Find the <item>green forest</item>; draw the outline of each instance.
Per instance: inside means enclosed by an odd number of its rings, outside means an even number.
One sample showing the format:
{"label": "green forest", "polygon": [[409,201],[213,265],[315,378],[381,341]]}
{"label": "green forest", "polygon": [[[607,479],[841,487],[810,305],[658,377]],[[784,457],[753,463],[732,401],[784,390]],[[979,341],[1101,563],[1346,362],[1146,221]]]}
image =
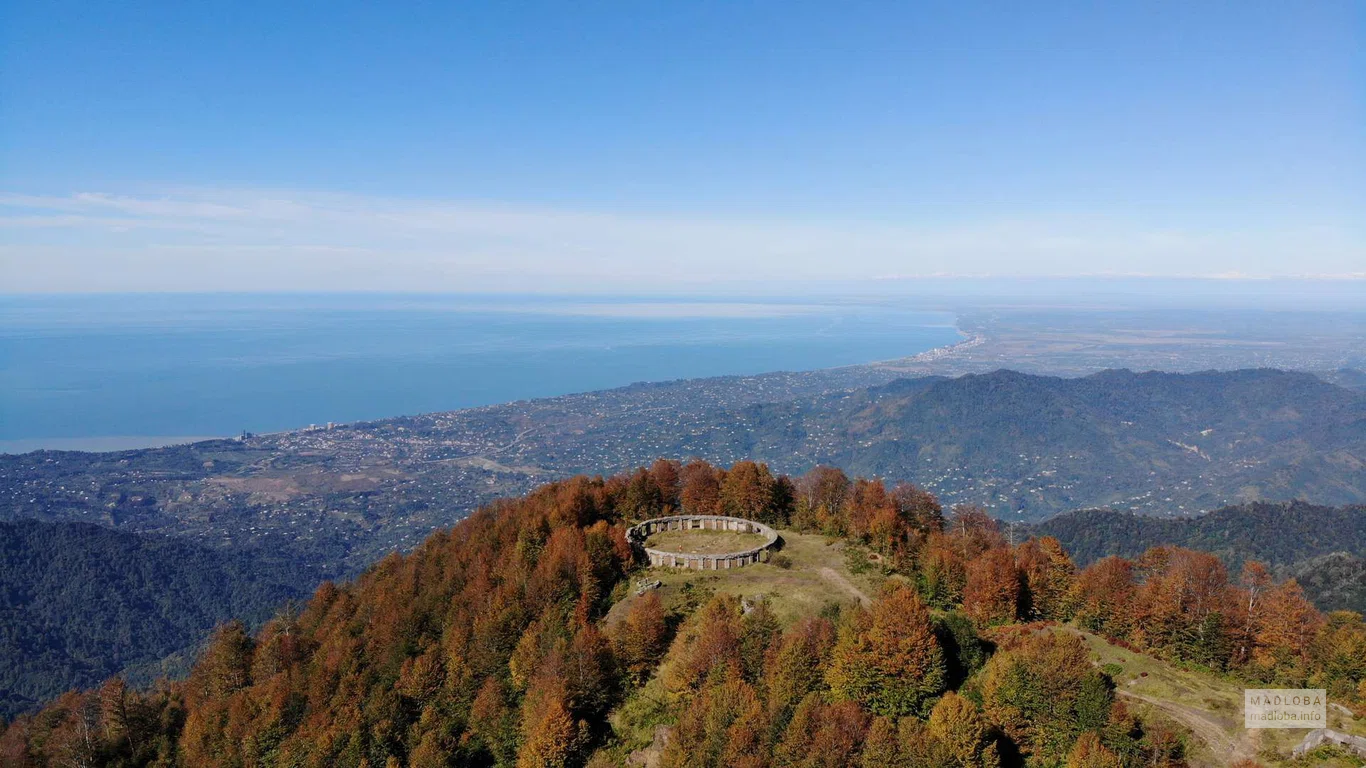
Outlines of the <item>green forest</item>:
{"label": "green forest", "polygon": [[11,717],[74,687],[92,687],[124,669],[144,667],[153,675],[167,656],[190,653],[214,625],[235,617],[254,625],[264,622],[289,600],[305,598],[311,584],[288,570],[242,553],[230,553],[198,546],[181,539],[134,534],[85,523],[55,523],[23,520],[0,523],[0,682],[0,717]]}

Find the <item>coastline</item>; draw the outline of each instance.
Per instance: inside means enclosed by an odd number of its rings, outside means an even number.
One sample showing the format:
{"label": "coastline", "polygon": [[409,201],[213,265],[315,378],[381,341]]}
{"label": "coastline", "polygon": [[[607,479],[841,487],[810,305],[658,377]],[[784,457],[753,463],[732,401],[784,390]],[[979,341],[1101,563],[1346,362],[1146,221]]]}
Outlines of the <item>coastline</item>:
{"label": "coastline", "polygon": [[[439,409],[422,413],[451,413],[501,407],[515,404],[595,394],[642,384],[665,384],[727,379],[760,379],[777,375],[813,376],[851,374],[861,371],[895,370],[902,366],[939,362],[986,342],[986,337],[981,332],[964,332],[959,325],[960,317],[955,313],[945,312],[953,317],[952,327],[962,339],[907,356],[816,368],[788,370],[778,369],[738,375],[732,374],[706,375],[673,379],[644,380],[612,387],[597,388],[541,397],[511,399],[499,402],[447,410]],[[234,439],[235,435],[106,435],[82,437],[43,437],[0,439],[0,455],[19,455],[40,451],[62,451],[99,453],[162,448],[211,440]],[[321,425],[310,424],[282,429],[263,430],[253,433],[258,437],[284,436],[325,430]],[[404,414],[393,414],[375,418],[334,423],[336,427],[344,427],[352,424],[396,418]]]}
{"label": "coastline", "polygon": [[0,441],[0,454],[16,455],[45,450],[102,453],[141,449],[160,448],[211,440],[227,439],[222,436],[189,435],[185,436],[124,436],[69,437],[63,438],[26,438]]}
{"label": "coastline", "polygon": [[987,336],[982,332],[963,333],[966,338],[956,343],[936,348],[904,358],[886,361],[879,364],[917,364],[937,362],[956,355],[968,350],[986,344]]}

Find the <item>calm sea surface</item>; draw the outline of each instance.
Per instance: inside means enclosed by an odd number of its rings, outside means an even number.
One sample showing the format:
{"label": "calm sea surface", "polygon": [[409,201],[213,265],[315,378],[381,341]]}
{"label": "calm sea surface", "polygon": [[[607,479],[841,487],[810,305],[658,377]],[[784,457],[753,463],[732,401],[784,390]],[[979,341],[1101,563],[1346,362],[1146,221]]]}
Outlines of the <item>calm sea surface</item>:
{"label": "calm sea surface", "polygon": [[167,436],[206,436],[279,430],[329,421],[343,422],[451,409],[620,386],[634,382],[785,370],[808,370],[907,356],[960,340],[951,315],[886,305],[779,303],[753,300],[673,301],[621,298],[569,299],[451,296],[264,295],[0,297],[0,452],[43,447],[104,449],[170,441]]}

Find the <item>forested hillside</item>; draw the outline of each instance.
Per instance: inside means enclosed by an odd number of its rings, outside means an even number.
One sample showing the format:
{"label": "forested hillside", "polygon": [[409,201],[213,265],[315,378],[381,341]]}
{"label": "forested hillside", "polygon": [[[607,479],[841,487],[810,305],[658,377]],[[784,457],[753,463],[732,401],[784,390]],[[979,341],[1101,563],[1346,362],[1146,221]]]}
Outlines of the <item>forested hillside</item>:
{"label": "forested hillside", "polygon": [[1260,500],[1311,499],[1318,503],[1341,504],[1366,500],[1366,396],[1306,374],[1267,370],[1187,374],[1108,372],[1072,379],[1029,375],[1007,371],[949,379],[909,379],[808,404],[799,402],[754,406],[735,419],[736,427],[718,426],[672,444],[679,454],[754,456],[796,472],[814,464],[830,464],[864,475],[910,480],[925,485],[948,501],[987,504],[997,515],[1037,519],[1070,509],[1105,506],[1148,513],[1183,513]]}
{"label": "forested hillside", "polygon": [[1038,535],[1056,537],[1082,565],[1108,555],[1135,556],[1154,546],[1168,544],[1211,552],[1236,571],[1248,559],[1272,564],[1280,576],[1296,578],[1312,601],[1323,610],[1349,609],[1366,613],[1366,507],[1328,507],[1300,502],[1274,504],[1262,503],[1233,506],[1192,518],[1161,519],[1108,510],[1083,510],[1054,517],[1028,530]]}
{"label": "forested hillside", "polygon": [[84,523],[47,523],[29,520],[0,524],[0,717],[9,717],[74,687],[89,687],[130,666],[156,664],[172,653],[183,652],[193,657],[195,647],[216,624],[237,617],[255,623],[272,617],[288,600],[304,596],[311,587],[306,573],[261,565],[245,555],[232,555],[170,538],[130,534]]}
{"label": "forested hillside", "polygon": [[1280,578],[1292,578],[1302,585],[1306,594],[1323,611],[1350,610],[1366,614],[1366,557],[1345,552],[1336,552],[1331,554],[1310,558],[1277,568],[1275,572]]}
{"label": "forested hillside", "polygon": [[1035,534],[1058,538],[1079,563],[1085,564],[1108,555],[1135,556],[1153,546],[1167,544],[1209,551],[1236,568],[1249,558],[1280,566],[1336,552],[1366,554],[1366,506],[1330,507],[1302,502],[1245,504],[1222,508],[1201,516],[1175,519],[1162,519],[1109,510],[1083,510],[1056,516],[1029,529]]}
{"label": "forested hillside", "polygon": [[[824,467],[794,481],[748,461],[727,469],[659,460],[649,469],[609,479],[576,478],[543,487],[522,500],[497,503],[403,556],[389,556],[350,585],[323,584],[302,612],[280,615],[254,636],[235,623],[219,628],[187,681],[137,693],[114,680],[95,691],[66,696],[37,716],[18,719],[0,737],[0,758],[6,765],[381,766],[607,767],[647,758],[669,768],[700,766],[763,768],[974,766],[1181,766],[1198,745],[1161,720],[1139,716],[1117,692],[1112,669],[1094,666],[1082,630],[1158,657],[1218,670],[1245,680],[1326,687],[1334,699],[1356,705],[1366,697],[1366,625],[1357,613],[1320,614],[1294,582],[1276,582],[1264,567],[1251,562],[1234,578],[1212,554],[1159,546],[1132,560],[1108,557],[1080,570],[1054,538],[1012,543],[981,509],[959,508],[946,518],[935,497],[914,486],[855,480]],[[820,534],[858,570],[875,570],[882,586],[875,600],[837,602],[781,621],[768,602],[789,599],[783,591],[742,597],[687,581],[676,589],[631,589],[628,581],[640,567],[624,535],[629,521],[679,508],[696,513],[722,512],[763,520],[796,537]],[[714,579],[782,578],[792,560],[777,559]]]}

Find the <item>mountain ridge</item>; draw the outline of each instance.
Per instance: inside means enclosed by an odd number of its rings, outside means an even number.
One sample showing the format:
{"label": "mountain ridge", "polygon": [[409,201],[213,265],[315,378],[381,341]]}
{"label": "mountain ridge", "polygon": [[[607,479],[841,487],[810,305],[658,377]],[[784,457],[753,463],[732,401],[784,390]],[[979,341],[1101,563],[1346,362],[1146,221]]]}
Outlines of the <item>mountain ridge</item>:
{"label": "mountain ridge", "polygon": [[960,377],[903,379],[873,387],[811,391],[791,375],[656,384],[536,401],[166,448],[105,454],[47,452],[0,457],[0,519],[86,520],[133,531],[188,536],[201,543],[227,549],[250,548],[283,562],[301,558],[327,577],[352,574],[392,549],[406,550],[435,528],[453,523],[478,506],[559,477],[624,471],[663,456],[700,457],[723,465],[755,457],[790,475],[827,463],[857,474],[917,482],[949,504],[980,503],[1005,519],[1029,521],[1072,509],[1102,506],[1178,516],[1246,501],[1305,499],[1336,505],[1366,502],[1366,392],[1344,389],[1303,373],[1255,369],[1195,374],[1105,372],[1074,380],[1005,371]]}

